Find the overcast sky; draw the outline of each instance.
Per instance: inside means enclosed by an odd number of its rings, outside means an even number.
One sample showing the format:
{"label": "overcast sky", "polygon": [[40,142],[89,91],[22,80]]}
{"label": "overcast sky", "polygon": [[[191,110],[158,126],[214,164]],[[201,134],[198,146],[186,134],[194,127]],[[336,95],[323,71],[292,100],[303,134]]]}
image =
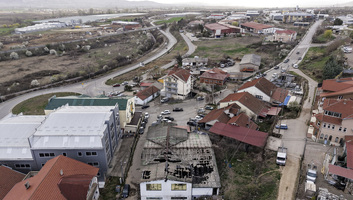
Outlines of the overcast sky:
{"label": "overcast sky", "polygon": [[351,0],[293,0],[239,0],[153,0],[153,1],[161,3],[180,4],[180,3],[185,4],[187,4],[191,2],[202,5],[221,6],[236,6],[257,7],[295,7],[297,4],[299,7],[318,6],[327,6],[345,3],[353,1]]}

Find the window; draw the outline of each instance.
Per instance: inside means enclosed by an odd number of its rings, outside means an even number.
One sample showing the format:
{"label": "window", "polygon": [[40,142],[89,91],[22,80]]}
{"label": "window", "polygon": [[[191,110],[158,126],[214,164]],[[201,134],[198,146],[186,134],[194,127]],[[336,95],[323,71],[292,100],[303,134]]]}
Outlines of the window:
{"label": "window", "polygon": [[146,184],[146,189],[147,191],[151,191],[156,190],[157,191],[161,191],[161,184]]}
{"label": "window", "polygon": [[346,132],[347,130],[347,128],[345,128],[344,127],[343,132]]}
{"label": "window", "polygon": [[329,141],[332,141],[332,135],[329,136]]}
{"label": "window", "polygon": [[335,125],[332,125],[332,129],[334,130],[335,129]]}
{"label": "window", "polygon": [[55,157],[55,153],[39,153],[39,157]]}
{"label": "window", "polygon": [[24,168],[30,168],[30,164],[15,164],[15,168],[21,168],[19,169]]}
{"label": "window", "polygon": [[187,199],[187,197],[171,197],[172,200],[182,200]]}
{"label": "window", "polygon": [[187,185],[185,184],[171,184],[171,188],[172,192],[174,190],[181,190],[186,191],[187,187]]}
{"label": "window", "polygon": [[317,124],[317,126],[320,126],[320,121],[318,121]]}
{"label": "window", "polygon": [[62,153],[63,156],[67,156],[67,153],[63,152],[65,153]]}
{"label": "window", "polygon": [[344,97],[342,96],[338,96],[338,99],[342,99]]}
{"label": "window", "polygon": [[337,130],[342,131],[342,127],[341,127]]}
{"label": "window", "polygon": [[82,157],[82,152],[79,152],[77,153],[79,157]]}
{"label": "window", "polygon": [[99,166],[99,162],[88,162],[87,164],[91,165],[92,166],[98,167]]}
{"label": "window", "polygon": [[97,152],[86,152],[86,156],[97,156]]}
{"label": "window", "polygon": [[46,163],[42,163],[41,166],[43,167],[45,164]]}
{"label": "window", "polygon": [[324,122],[323,127],[326,128],[326,123],[325,124]]}
{"label": "window", "polygon": [[255,95],[255,97],[262,100],[263,98],[263,96],[259,95]]}
{"label": "window", "polygon": [[331,126],[331,124],[329,124],[328,123],[327,128],[330,128]]}
{"label": "window", "polygon": [[339,140],[339,138],[337,136],[335,139],[336,144]]}

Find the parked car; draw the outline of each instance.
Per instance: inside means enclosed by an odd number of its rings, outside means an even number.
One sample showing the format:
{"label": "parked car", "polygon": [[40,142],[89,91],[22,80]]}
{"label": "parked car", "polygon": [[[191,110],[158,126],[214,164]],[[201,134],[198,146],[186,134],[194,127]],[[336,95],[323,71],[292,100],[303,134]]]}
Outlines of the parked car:
{"label": "parked car", "polygon": [[124,86],[129,84],[127,83],[129,82],[125,81],[120,85]]}
{"label": "parked car", "polygon": [[197,123],[193,121],[189,121],[188,120],[187,125],[192,126],[197,126]]}
{"label": "parked car", "polygon": [[145,109],[151,107],[148,105],[144,105],[140,108]]}
{"label": "parked car", "polygon": [[288,63],[289,61],[289,59],[288,58],[284,60],[284,63]]}
{"label": "parked car", "polygon": [[144,127],[140,127],[139,130],[139,134],[143,134],[144,132],[145,127],[144,129]]}
{"label": "parked car", "polygon": [[302,58],[303,57],[299,57],[298,60],[301,60]]}
{"label": "parked car", "polygon": [[207,110],[213,110],[214,108],[214,107],[210,105],[206,105],[205,108]]}
{"label": "parked car", "polygon": [[204,113],[205,111],[205,109],[203,108],[199,108],[197,113],[199,114],[200,113]]}
{"label": "parked car", "polygon": [[285,124],[279,124],[281,125],[276,125],[275,128],[278,129],[282,129],[287,130],[288,128],[289,127]]}
{"label": "parked car", "polygon": [[127,198],[129,196],[130,186],[129,184],[125,184],[123,189],[122,196],[123,198]]}
{"label": "parked car", "polygon": [[165,110],[160,113],[163,115],[167,115],[172,113],[168,110]]}
{"label": "parked car", "polygon": [[278,77],[277,76],[277,73],[273,73],[272,76],[274,78]]}
{"label": "parked car", "polygon": [[194,118],[198,121],[204,118],[198,115]]}
{"label": "parked car", "polygon": [[311,182],[315,183],[317,176],[317,167],[313,165],[309,164],[308,166],[306,180],[309,181],[313,181]]}
{"label": "parked car", "polygon": [[299,52],[299,51],[295,53],[297,54],[301,53]]}
{"label": "parked car", "polygon": [[174,121],[174,118],[170,116],[168,116],[164,118],[167,119],[171,121]]}
{"label": "parked car", "polygon": [[144,114],[145,118],[149,119],[147,118],[149,118],[149,113],[147,112],[145,112],[145,116]]}
{"label": "parked car", "polygon": [[293,68],[297,68],[296,69],[299,67],[297,66],[299,65],[295,64],[294,63]]}
{"label": "parked car", "polygon": [[111,85],[114,87],[120,87],[120,84],[118,83]]}
{"label": "parked car", "polygon": [[163,103],[165,103],[169,101],[169,97],[165,97],[163,98],[162,98],[160,102]]}
{"label": "parked car", "polygon": [[174,112],[179,112],[183,111],[183,108],[179,107],[176,107],[174,108],[173,109]]}
{"label": "parked car", "polygon": [[198,96],[197,99],[197,101],[201,101],[205,99],[204,98],[203,96]]}

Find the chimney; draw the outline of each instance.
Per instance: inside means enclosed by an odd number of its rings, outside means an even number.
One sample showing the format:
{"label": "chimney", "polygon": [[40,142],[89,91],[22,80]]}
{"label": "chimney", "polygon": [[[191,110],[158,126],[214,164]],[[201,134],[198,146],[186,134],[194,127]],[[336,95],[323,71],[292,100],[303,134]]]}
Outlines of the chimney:
{"label": "chimney", "polygon": [[64,175],[62,168],[60,171],[60,175],[63,176],[63,173]]}
{"label": "chimney", "polygon": [[30,186],[29,182],[27,181],[25,184],[26,189],[28,189]]}

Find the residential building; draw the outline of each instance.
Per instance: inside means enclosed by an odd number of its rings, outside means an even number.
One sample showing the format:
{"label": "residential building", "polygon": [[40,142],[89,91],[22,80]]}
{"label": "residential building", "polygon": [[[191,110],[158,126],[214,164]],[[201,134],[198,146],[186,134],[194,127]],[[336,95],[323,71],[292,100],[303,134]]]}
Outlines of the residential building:
{"label": "residential building", "polygon": [[246,16],[255,17],[259,16],[260,14],[258,11],[254,10],[247,10],[246,15]]}
{"label": "residential building", "polygon": [[143,90],[138,92],[135,97],[135,104],[138,105],[145,105],[149,102],[156,98],[156,97],[160,95],[160,88],[159,90],[156,86],[152,85]]}
{"label": "residential building", "polygon": [[247,54],[245,55],[244,55],[239,65],[240,65],[240,71],[252,71],[250,72],[258,71],[261,64],[261,56],[254,54]]}
{"label": "residential building", "polygon": [[314,128],[314,136],[316,136],[316,141],[321,142],[326,144],[337,145],[335,146],[343,145],[344,137],[347,135],[352,135],[353,133],[353,100],[341,99],[325,99],[323,103],[323,112],[315,115],[316,120],[313,124]]}
{"label": "residential building", "polygon": [[192,78],[190,71],[183,69],[177,68],[173,68],[167,75],[162,78],[163,80],[163,88],[161,92],[162,96],[171,97],[177,99],[185,99],[190,93],[193,87]]}
{"label": "residential building", "polygon": [[330,79],[324,80],[321,87],[322,91],[320,95],[321,100],[328,99],[326,98],[335,99],[353,99],[353,80],[352,76],[347,78],[335,79]]}
{"label": "residential building", "polygon": [[216,68],[214,68],[205,72],[199,77],[200,79],[200,83],[204,83],[210,85],[224,85],[227,80],[227,79],[229,76],[229,74],[228,73],[223,71],[223,70]]}
{"label": "residential building", "polygon": [[171,123],[148,127],[147,138],[143,148],[141,158],[142,164],[141,169],[140,192],[142,200],[151,199],[184,199],[191,200],[203,196],[207,196],[218,195],[221,186],[216,161],[211,142],[208,135],[203,135],[191,132],[188,134],[186,129],[176,127]]}
{"label": "residential building", "polygon": [[193,57],[195,58],[184,58],[182,61],[182,66],[186,67],[187,66],[196,67],[200,67],[207,66],[208,62],[208,58],[201,58],[197,56]]}
{"label": "residential building", "polygon": [[231,138],[250,145],[262,148],[266,145],[268,134],[268,133],[263,132],[248,128],[240,126],[238,126],[230,124],[225,124],[220,122],[216,122],[210,130],[210,132],[221,136],[225,136],[229,138]]}
{"label": "residential building", "polygon": [[0,199],[4,199],[4,198],[7,194],[16,184],[24,179],[25,175],[26,174],[21,173],[10,168],[6,166],[0,165]]}
{"label": "residential building", "polygon": [[246,92],[242,92],[240,93],[236,93],[230,94],[219,102],[219,108],[223,108],[235,103],[239,106],[241,111],[245,112],[248,117],[249,115],[252,119],[254,116],[256,120],[259,117],[267,117],[267,112],[271,109],[264,102],[253,96],[250,93]]}
{"label": "residential building", "polygon": [[255,79],[251,81],[244,83],[238,90],[238,92],[247,92],[259,99],[273,104],[278,104],[283,103],[288,94],[288,91],[284,89],[279,88],[271,82],[266,79],[266,78],[262,77],[261,78]]}
{"label": "residential building", "polygon": [[92,97],[86,96],[80,95],[82,96],[76,96],[58,97],[54,96],[49,99],[47,105],[44,110],[46,115],[67,104],[70,106],[112,106],[119,105],[119,115],[121,128],[124,129],[126,124],[130,123],[134,115],[135,111],[135,98],[133,97]]}
{"label": "residential building", "polygon": [[294,42],[295,40],[297,35],[296,31],[288,30],[276,30],[274,34],[274,41],[282,42],[285,43]]}
{"label": "residential building", "polygon": [[314,16],[316,15],[308,13],[300,12],[294,12],[290,13],[285,13],[283,16],[283,20],[281,20],[285,23],[302,22],[310,22],[314,21],[316,17]]}
{"label": "residential building", "polygon": [[263,24],[262,24],[254,22],[248,22],[240,24],[240,27],[247,31],[251,33],[261,34],[265,32],[265,30],[273,27],[274,26]]}
{"label": "residential building", "polygon": [[60,155],[58,156],[47,161],[47,162],[37,174],[32,177],[28,177],[14,186],[9,193],[5,196],[4,200],[22,199],[31,200],[43,200],[54,199],[58,200],[77,199],[98,200],[99,196],[99,191],[97,178],[98,168],[89,165],[73,159]]}
{"label": "residential building", "polygon": [[34,116],[10,115],[0,121],[0,126],[2,133],[0,136],[0,164],[6,165],[24,173],[31,171],[40,170],[43,165],[50,159],[59,155],[63,155],[83,162],[99,168],[98,178],[100,182],[104,182],[105,174],[112,159],[113,154],[120,140],[120,128],[119,111],[118,106],[70,106],[66,105],[59,108],[47,116]]}

